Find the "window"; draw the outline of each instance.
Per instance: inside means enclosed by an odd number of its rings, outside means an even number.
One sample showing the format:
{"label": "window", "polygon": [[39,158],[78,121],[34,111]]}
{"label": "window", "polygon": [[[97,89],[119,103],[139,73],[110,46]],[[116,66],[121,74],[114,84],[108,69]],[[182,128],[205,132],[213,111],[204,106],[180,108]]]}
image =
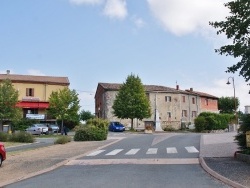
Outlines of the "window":
{"label": "window", "polygon": [[182,96],[182,102],[185,102],[185,96]]}
{"label": "window", "polygon": [[187,117],[187,110],[182,110],[182,117]]}
{"label": "window", "polygon": [[34,88],[26,88],[26,96],[34,97]]}
{"label": "window", "polygon": [[167,102],[171,102],[171,96],[165,96],[165,101]]}
{"label": "window", "polygon": [[171,118],[171,112],[167,112],[167,117],[170,118]]}
{"label": "window", "polygon": [[192,100],[192,104],[195,104],[195,98],[193,96]]}
{"label": "window", "polygon": [[205,99],[205,105],[208,105],[208,99]]}
{"label": "window", "polygon": [[197,117],[197,112],[196,111],[192,111],[192,117]]}

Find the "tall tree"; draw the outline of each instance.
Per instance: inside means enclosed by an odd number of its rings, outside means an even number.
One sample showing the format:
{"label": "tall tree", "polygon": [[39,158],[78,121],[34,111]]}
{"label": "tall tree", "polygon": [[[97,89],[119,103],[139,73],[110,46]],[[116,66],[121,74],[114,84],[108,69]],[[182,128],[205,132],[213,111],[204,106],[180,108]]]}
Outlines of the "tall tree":
{"label": "tall tree", "polygon": [[13,86],[10,80],[8,79],[4,80],[0,84],[0,127],[1,127],[4,120],[12,120],[18,118],[16,117],[20,117],[20,109],[16,107],[16,105],[18,102],[18,92]]}
{"label": "tall tree", "polygon": [[231,15],[225,18],[225,21],[215,22],[208,23],[217,29],[217,35],[224,33],[231,42],[232,40],[232,44],[227,45],[223,46],[219,49],[216,49],[215,52],[221,55],[232,56],[240,60],[234,65],[228,68],[226,72],[234,73],[240,69],[239,75],[243,76],[246,82],[248,82],[250,78],[250,0],[236,0],[225,3],[225,7],[229,8]]}
{"label": "tall tree", "polygon": [[82,110],[80,113],[80,119],[83,121],[85,121],[89,119],[93,119],[95,116],[93,114],[92,115],[90,111],[88,111]]}
{"label": "tall tree", "polygon": [[218,108],[220,112],[221,113],[225,113],[234,114],[235,112],[235,101],[236,103],[236,108],[237,110],[239,106],[239,102],[238,98],[233,99],[235,98],[233,97],[222,97],[220,98],[219,99],[218,104]]}
{"label": "tall tree", "polygon": [[78,112],[80,108],[78,96],[77,92],[75,90],[71,90],[67,88],[64,88],[64,89],[57,91],[53,91],[50,96],[49,101],[49,105],[48,114],[54,117],[58,120],[61,120],[61,132],[63,135],[63,121],[66,120],[72,121],[79,122],[79,117]]}
{"label": "tall tree", "polygon": [[118,117],[119,118],[127,119],[131,119],[131,129],[133,129],[133,119],[136,118],[140,120],[150,117],[151,113],[151,111],[150,104],[145,92],[144,87],[139,77],[132,74],[127,77],[127,78],[125,83],[123,83],[114,101],[113,107],[114,111],[114,115]]}

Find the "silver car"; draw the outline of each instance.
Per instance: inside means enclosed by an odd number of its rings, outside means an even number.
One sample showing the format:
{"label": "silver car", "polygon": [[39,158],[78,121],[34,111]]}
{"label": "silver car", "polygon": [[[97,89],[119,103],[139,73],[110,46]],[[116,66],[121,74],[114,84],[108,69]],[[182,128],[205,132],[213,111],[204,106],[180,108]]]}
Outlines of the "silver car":
{"label": "silver car", "polygon": [[33,124],[25,130],[27,131],[25,132],[28,132],[34,135],[48,134],[48,127],[46,125],[42,124]]}
{"label": "silver car", "polygon": [[54,133],[59,133],[59,126],[55,124],[51,124],[47,125],[47,126],[49,130],[49,132]]}

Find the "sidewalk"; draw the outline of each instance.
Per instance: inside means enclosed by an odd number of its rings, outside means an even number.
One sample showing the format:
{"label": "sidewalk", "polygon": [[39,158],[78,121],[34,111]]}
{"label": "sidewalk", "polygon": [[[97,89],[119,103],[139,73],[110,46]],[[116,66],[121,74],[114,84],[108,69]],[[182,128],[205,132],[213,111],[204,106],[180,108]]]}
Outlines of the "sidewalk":
{"label": "sidewalk", "polygon": [[209,173],[213,176],[219,179],[227,184],[231,185],[232,187],[243,188],[247,187],[250,188],[250,163],[243,162],[234,158],[234,154],[238,149],[238,145],[234,140],[234,136],[238,133],[234,132],[227,132],[229,133],[212,134],[208,134],[202,135],[200,149],[200,162],[203,168]]}

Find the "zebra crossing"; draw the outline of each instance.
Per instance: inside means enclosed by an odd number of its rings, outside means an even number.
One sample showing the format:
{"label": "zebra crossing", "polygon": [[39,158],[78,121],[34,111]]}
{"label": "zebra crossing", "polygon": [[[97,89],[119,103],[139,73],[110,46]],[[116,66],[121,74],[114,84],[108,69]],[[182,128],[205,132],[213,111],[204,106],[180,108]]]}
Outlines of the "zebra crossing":
{"label": "zebra crossing", "polygon": [[[115,149],[111,151],[107,151],[104,149],[94,151],[86,155],[87,157],[91,157],[100,155],[102,154],[106,156],[113,156],[117,155],[122,152],[126,152],[123,154],[127,156],[135,155],[142,150],[139,148],[133,148],[127,151],[126,151],[123,149]],[[158,153],[159,149],[157,148],[148,148],[146,152],[146,155],[156,155]],[[187,153],[199,153],[199,149],[198,151],[194,146],[186,146],[185,149]],[[178,152],[177,148],[175,147],[167,147],[166,149],[166,153],[169,154],[177,154]]]}

